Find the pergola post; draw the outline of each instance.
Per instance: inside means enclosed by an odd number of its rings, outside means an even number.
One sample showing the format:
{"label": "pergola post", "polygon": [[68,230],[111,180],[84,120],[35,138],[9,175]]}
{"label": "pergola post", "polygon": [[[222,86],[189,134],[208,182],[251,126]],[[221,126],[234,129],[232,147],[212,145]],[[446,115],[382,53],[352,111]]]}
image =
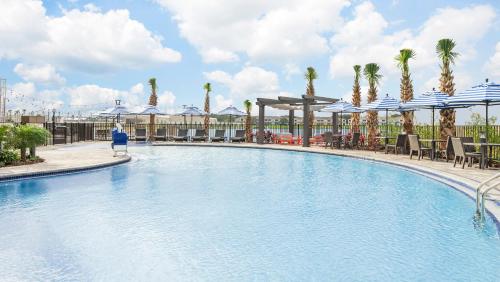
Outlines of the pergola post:
{"label": "pergola post", "polygon": [[264,128],[265,110],[265,105],[260,103],[256,103],[259,107],[259,114],[258,127],[257,140],[257,144],[263,144],[264,142]]}
{"label": "pergola post", "polygon": [[308,147],[311,145],[309,144],[310,132],[311,132],[309,126],[309,112],[310,110],[309,105],[309,101],[306,99],[304,99],[303,106],[303,137],[302,144],[303,142],[303,147]]}
{"label": "pergola post", "polygon": [[289,131],[293,136],[294,130],[294,110],[289,110],[289,118],[288,123]]}
{"label": "pergola post", "polygon": [[332,113],[332,130],[333,134],[338,134],[338,113]]}

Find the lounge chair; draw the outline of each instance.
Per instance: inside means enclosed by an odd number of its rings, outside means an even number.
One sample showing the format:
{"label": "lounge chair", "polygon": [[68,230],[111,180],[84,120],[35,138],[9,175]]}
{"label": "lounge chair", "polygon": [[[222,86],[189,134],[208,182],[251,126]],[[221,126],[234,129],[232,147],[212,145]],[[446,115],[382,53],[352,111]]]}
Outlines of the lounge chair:
{"label": "lounge chair", "polygon": [[216,130],[215,132],[215,136],[211,137],[211,142],[225,142],[226,140],[225,134],[225,130]]}
{"label": "lounge chair", "polygon": [[478,158],[478,162],[481,161],[482,156],[481,153],[473,152],[467,152],[465,146],[464,148],[463,142],[461,138],[451,138],[452,141],[455,158],[454,159],[454,166],[455,168],[457,162],[462,163],[462,167],[464,170],[465,164],[467,161],[468,163],[469,168],[470,167],[472,166],[474,162],[474,158]]}
{"label": "lounge chair", "polygon": [[174,141],[177,142],[187,142],[189,139],[188,134],[188,130],[186,129],[179,129],[178,131],[178,135],[173,137]]}
{"label": "lounge chair", "polygon": [[158,128],[156,132],[156,136],[155,134],[154,139],[156,141],[166,141],[167,139],[166,132],[166,128]]}
{"label": "lounge chair", "polygon": [[135,129],[135,141],[145,141],[147,140],[147,136],[146,133],[147,133],[146,129],[142,128],[137,128],[139,129]]}
{"label": "lounge chair", "polygon": [[329,145],[330,148],[333,148],[334,142],[333,137],[333,133],[328,131],[324,133],[324,145],[326,149]]}
{"label": "lounge chair", "polygon": [[418,160],[421,160],[419,159],[423,158],[424,153],[427,152],[430,157],[431,149],[432,148],[422,147],[418,136],[419,135],[408,135],[408,139],[410,144],[410,159],[412,159],[413,153],[416,152],[417,152],[418,156]]}
{"label": "lounge chair", "polygon": [[398,148],[400,152],[403,153],[406,147],[407,134],[400,134],[397,136],[396,143],[394,144],[386,144],[385,149],[385,153],[387,154],[389,150],[390,149],[394,149],[394,153],[397,154],[398,154]]}
{"label": "lounge chair", "polygon": [[196,129],[195,135],[191,137],[191,141],[194,142],[201,141],[206,142],[208,139],[208,135],[207,137],[206,133],[204,129]]}
{"label": "lounge chair", "polygon": [[233,137],[231,137],[231,142],[244,142],[245,140],[245,130],[236,130],[235,136]]}

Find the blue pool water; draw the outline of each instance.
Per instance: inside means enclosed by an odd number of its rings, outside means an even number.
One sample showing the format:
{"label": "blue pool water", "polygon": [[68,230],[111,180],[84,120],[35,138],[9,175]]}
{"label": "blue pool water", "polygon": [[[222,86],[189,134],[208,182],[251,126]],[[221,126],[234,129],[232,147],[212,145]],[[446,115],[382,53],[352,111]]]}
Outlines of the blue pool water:
{"label": "blue pool water", "polygon": [[289,280],[370,281],[500,281],[500,238],[494,222],[488,217],[484,230],[475,230],[473,222],[474,202],[463,194],[428,178],[394,167],[366,161],[323,155],[269,150],[183,147],[136,147],[131,149],[134,160],[127,164],[91,172],[55,177],[0,183],[0,280],[72,281],[77,280],[120,281],[250,281]]}

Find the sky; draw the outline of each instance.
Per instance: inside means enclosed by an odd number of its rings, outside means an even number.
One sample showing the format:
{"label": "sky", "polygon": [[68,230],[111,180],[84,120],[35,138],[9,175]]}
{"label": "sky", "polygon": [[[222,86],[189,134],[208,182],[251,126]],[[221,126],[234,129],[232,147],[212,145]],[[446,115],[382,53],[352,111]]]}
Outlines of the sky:
{"label": "sky", "polygon": [[[500,1],[425,0],[419,1],[390,0],[370,1],[324,0],[204,0],[44,0],[0,0],[2,11],[0,19],[0,77],[7,79],[8,91],[8,109],[44,113],[54,108],[63,113],[88,113],[112,107],[116,98],[132,109],[139,109],[147,104],[150,91],[148,80],[153,77],[157,78],[160,110],[172,113],[178,112],[184,105],[204,106],[203,84],[212,83],[211,111],[216,112],[230,105],[241,107],[245,98],[255,101],[257,97],[298,96],[305,94],[306,84],[304,73],[308,66],[315,67],[319,77],[315,82],[316,95],[351,100],[354,64],[379,63],[383,77],[378,88],[378,94],[399,97],[400,72],[394,59],[401,48],[413,48],[418,56],[409,62],[416,95],[439,86],[439,61],[435,51],[437,40],[450,37],[456,41],[456,50],[460,55],[453,66],[457,93],[481,82],[486,78],[500,83]],[[459,111],[458,123],[465,123],[473,111],[483,113],[485,109],[476,107]],[[426,122],[430,114],[423,111],[417,115],[417,122]],[[362,79],[362,99],[366,102],[367,82]],[[500,106],[489,110],[492,115],[500,116]],[[279,111],[268,111],[267,114],[287,114]]]}

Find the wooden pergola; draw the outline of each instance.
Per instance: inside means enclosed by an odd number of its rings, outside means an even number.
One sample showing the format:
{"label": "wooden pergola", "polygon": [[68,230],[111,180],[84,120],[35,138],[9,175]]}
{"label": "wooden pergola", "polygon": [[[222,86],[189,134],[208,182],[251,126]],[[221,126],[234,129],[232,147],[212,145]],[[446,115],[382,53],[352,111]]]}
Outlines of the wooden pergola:
{"label": "wooden pergola", "polygon": [[[304,126],[303,133],[303,147],[309,147],[310,144],[309,139],[312,135],[311,129],[309,126],[309,114],[312,109],[310,107],[319,106],[326,106],[335,103],[339,99],[317,96],[302,95],[302,98],[298,98],[279,96],[278,99],[258,98],[256,103],[259,107],[259,116],[258,125],[257,144],[264,144],[264,134],[265,126],[264,122],[265,114],[265,107],[268,106],[275,108],[289,111],[289,118],[288,122],[289,126],[289,131],[293,134],[295,110],[301,109],[303,112],[303,122]],[[337,116],[334,112],[332,115],[332,120],[333,128],[337,128]]]}

